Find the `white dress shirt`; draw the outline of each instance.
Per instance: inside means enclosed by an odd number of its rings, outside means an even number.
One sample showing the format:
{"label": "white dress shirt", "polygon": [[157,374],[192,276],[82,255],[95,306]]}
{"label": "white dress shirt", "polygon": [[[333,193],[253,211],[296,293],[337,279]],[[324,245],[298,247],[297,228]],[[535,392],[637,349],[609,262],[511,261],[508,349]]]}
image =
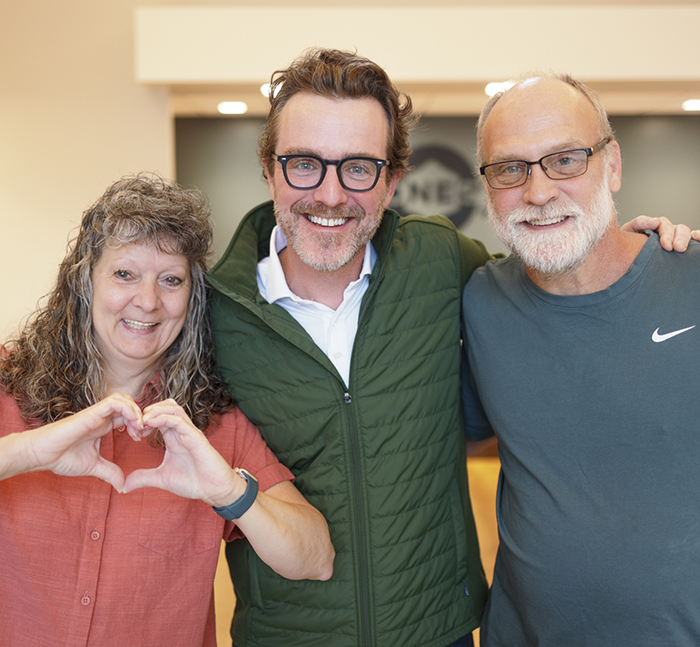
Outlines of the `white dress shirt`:
{"label": "white dress shirt", "polygon": [[279,252],[287,246],[286,237],[277,225],[272,232],[270,247],[270,255],[259,262],[257,268],[257,281],[260,293],[270,303],[276,303],[289,312],[307,332],[319,348],[328,356],[347,386],[349,386],[349,375],[352,350],[357,329],[361,302],[369,283],[369,278],[377,256],[371,242],[367,243],[359,279],[350,283],[344,291],[343,300],[336,311],[318,302],[301,298],[293,293],[288,286],[279,258]]}

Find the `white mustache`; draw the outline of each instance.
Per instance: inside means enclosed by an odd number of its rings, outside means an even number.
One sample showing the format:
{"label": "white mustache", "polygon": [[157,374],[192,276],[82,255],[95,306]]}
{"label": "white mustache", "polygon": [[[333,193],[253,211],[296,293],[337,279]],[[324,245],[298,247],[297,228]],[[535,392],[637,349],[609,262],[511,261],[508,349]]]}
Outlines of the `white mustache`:
{"label": "white mustache", "polygon": [[529,224],[537,225],[552,224],[571,216],[578,217],[585,217],[584,211],[576,204],[565,204],[549,203],[543,206],[529,205],[518,207],[508,215],[508,224],[515,225],[525,222]]}

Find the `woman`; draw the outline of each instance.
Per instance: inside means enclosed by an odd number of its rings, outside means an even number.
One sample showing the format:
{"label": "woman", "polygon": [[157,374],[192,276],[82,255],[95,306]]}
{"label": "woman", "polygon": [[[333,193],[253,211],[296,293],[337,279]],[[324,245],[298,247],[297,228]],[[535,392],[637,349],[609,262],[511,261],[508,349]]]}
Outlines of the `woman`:
{"label": "woman", "polygon": [[214,370],[207,310],[206,260],[212,235],[208,208],[202,194],[156,177],[140,175],[117,181],[83,216],[79,232],[61,266],[55,289],[16,341],[4,346],[0,369],[0,645],[166,645],[216,645],[212,585],[222,537],[230,541],[244,534],[268,565],[289,579],[329,579],[334,555],[324,518],[293,488],[290,471],[278,463],[254,427],[233,404]]}

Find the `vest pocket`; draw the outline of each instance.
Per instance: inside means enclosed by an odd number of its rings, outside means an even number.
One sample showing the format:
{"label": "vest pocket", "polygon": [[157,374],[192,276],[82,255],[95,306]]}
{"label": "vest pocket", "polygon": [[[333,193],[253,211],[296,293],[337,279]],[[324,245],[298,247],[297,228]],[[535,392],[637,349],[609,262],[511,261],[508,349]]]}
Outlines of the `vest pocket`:
{"label": "vest pocket", "polygon": [[458,486],[454,481],[450,485],[450,495],[451,515],[454,529],[456,561],[454,577],[456,582],[461,583],[466,579],[467,573],[467,552],[469,548],[467,545],[467,536],[464,524],[464,512]]}
{"label": "vest pocket", "polygon": [[263,596],[262,591],[260,572],[260,568],[264,568],[265,566],[249,544],[246,545],[245,557],[247,564],[249,574],[250,588],[250,596],[251,606],[256,608],[263,612],[265,611],[265,596]]}
{"label": "vest pocket", "polygon": [[140,546],[176,561],[184,560],[192,556],[208,550],[218,550],[223,532],[223,521],[202,501],[186,499],[155,488],[144,488],[142,492],[142,500],[138,542]]}

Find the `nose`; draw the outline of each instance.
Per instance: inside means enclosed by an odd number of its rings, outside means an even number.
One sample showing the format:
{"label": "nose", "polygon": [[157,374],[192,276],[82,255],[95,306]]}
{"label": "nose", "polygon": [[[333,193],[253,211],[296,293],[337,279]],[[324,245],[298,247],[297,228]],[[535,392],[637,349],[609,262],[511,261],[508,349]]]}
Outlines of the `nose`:
{"label": "nose", "polygon": [[559,191],[556,180],[553,180],[546,175],[540,164],[530,164],[530,173],[526,183],[523,198],[526,202],[534,205],[541,206],[558,197]]}
{"label": "nose", "polygon": [[347,193],[340,183],[337,171],[337,166],[329,166],[322,182],[314,191],[313,196],[315,201],[322,203],[329,207],[335,207],[347,203]]}
{"label": "nose", "polygon": [[144,280],[140,281],[135,295],[133,301],[134,305],[135,305],[145,312],[151,312],[158,309],[161,303],[160,294],[160,289],[156,281]]}

